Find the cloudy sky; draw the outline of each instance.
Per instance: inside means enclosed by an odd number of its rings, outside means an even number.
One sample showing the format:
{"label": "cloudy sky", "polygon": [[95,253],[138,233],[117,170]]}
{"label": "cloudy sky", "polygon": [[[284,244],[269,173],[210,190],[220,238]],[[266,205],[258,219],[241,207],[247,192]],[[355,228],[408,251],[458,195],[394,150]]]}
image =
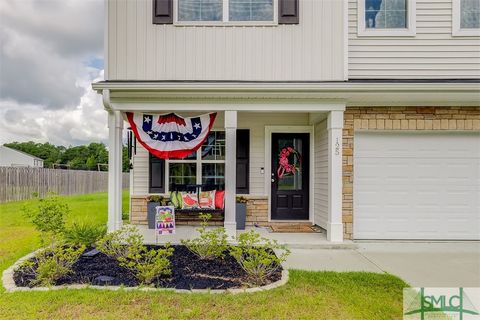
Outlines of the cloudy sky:
{"label": "cloudy sky", "polygon": [[15,141],[29,141],[48,142],[67,146],[105,140],[107,136],[106,113],[103,109],[100,96],[91,90],[91,82],[103,79],[103,0],[0,0],[0,144]]}

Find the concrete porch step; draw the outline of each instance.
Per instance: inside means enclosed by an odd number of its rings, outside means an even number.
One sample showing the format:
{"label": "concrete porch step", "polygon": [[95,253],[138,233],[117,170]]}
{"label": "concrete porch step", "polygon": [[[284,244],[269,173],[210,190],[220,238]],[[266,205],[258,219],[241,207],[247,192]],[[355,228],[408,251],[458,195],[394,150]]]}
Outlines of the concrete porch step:
{"label": "concrete porch step", "polygon": [[[357,249],[357,244],[351,241],[345,241],[341,243],[336,243],[327,241],[325,233],[275,233],[269,232],[269,227],[247,227],[246,230],[239,230],[237,233],[247,232],[253,229],[265,238],[278,241],[278,243],[287,245],[290,249]],[[198,236],[197,227],[188,225],[179,225],[176,229],[176,233],[172,235],[158,236],[158,244],[170,242],[172,244],[181,244],[181,239],[191,239]],[[156,244],[155,233],[154,229],[149,229],[145,226],[138,226],[146,244]]]}

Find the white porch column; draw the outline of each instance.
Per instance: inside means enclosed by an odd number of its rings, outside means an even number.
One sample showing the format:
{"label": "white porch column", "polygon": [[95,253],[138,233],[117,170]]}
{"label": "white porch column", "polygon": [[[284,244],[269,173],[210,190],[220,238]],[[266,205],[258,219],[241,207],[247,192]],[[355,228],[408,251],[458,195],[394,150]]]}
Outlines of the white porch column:
{"label": "white porch column", "polygon": [[225,156],[225,216],[224,227],[229,238],[236,236],[236,161],[236,141],[237,119],[237,111],[224,111],[225,129],[225,143],[226,147]]}
{"label": "white porch column", "polygon": [[109,111],[108,114],[109,141],[108,184],[108,231],[114,231],[118,229],[122,226],[122,141],[123,119],[121,113],[118,111]]}
{"label": "white porch column", "polygon": [[343,111],[330,111],[328,117],[327,123],[328,135],[328,208],[327,235],[328,241],[339,242],[343,241],[342,205],[342,140],[343,118]]}

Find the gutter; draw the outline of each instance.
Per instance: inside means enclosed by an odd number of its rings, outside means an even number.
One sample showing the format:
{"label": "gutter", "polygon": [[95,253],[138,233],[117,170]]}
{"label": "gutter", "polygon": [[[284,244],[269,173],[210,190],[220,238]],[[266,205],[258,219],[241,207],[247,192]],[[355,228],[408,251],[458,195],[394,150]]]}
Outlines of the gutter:
{"label": "gutter", "polygon": [[179,91],[242,92],[274,92],[279,91],[283,92],[287,91],[304,92],[375,92],[382,91],[401,92],[438,91],[467,92],[480,92],[480,82],[400,82],[329,82],[172,82],[138,81],[103,81],[92,84],[92,88],[98,92],[107,89],[114,91]]}
{"label": "gutter", "polygon": [[480,80],[456,81],[389,81],[357,80],[345,82],[253,82],[231,81],[103,81],[92,84],[92,88],[101,94],[108,92],[109,96],[107,100],[115,104],[140,102],[159,103],[215,103],[223,103],[227,104],[236,103],[244,104],[261,103],[287,103],[296,104],[304,102],[309,103],[342,103],[347,106],[480,106]]}

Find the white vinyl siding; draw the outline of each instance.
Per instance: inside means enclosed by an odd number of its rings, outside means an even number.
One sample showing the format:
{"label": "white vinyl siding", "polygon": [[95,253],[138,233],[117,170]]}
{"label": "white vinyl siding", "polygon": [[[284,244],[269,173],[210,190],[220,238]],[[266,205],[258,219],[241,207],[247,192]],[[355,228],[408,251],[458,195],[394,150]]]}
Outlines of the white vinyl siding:
{"label": "white vinyl siding", "polygon": [[357,37],[357,0],[349,0],[348,18],[349,32],[349,79],[426,79],[453,78],[457,79],[478,78],[480,74],[480,37],[452,37],[452,0],[416,0],[416,35],[412,37]]}
{"label": "white vinyl siding", "polygon": [[[265,177],[266,171],[263,175],[260,170],[266,167],[265,160],[265,126],[296,125],[301,126],[308,125],[309,121],[309,117],[308,113],[246,113],[238,112],[238,129],[250,129],[250,195],[262,196],[266,196],[265,183]],[[137,144],[137,153],[133,158],[133,172],[132,195],[148,195],[148,182],[149,176],[148,167],[149,163],[148,152],[139,144]],[[222,113],[218,113],[213,130],[223,130],[224,122]],[[182,113],[181,116],[191,116]]]}
{"label": "white vinyl siding", "polygon": [[108,14],[108,34],[105,79],[112,80],[260,80],[266,81],[344,80],[344,40],[342,36],[334,36],[333,33],[343,34],[343,1],[300,1],[300,25],[258,26],[193,26],[157,25],[152,24],[152,0],[129,1],[125,0],[106,1]]}
{"label": "white vinyl siding", "polygon": [[315,149],[314,164],[315,168],[314,191],[314,223],[322,228],[327,229],[328,215],[328,140],[327,121],[325,120],[315,126]]}
{"label": "white vinyl siding", "polygon": [[43,167],[43,160],[41,159],[23,152],[0,145],[0,166],[6,166],[21,167],[25,166],[32,167]]}

